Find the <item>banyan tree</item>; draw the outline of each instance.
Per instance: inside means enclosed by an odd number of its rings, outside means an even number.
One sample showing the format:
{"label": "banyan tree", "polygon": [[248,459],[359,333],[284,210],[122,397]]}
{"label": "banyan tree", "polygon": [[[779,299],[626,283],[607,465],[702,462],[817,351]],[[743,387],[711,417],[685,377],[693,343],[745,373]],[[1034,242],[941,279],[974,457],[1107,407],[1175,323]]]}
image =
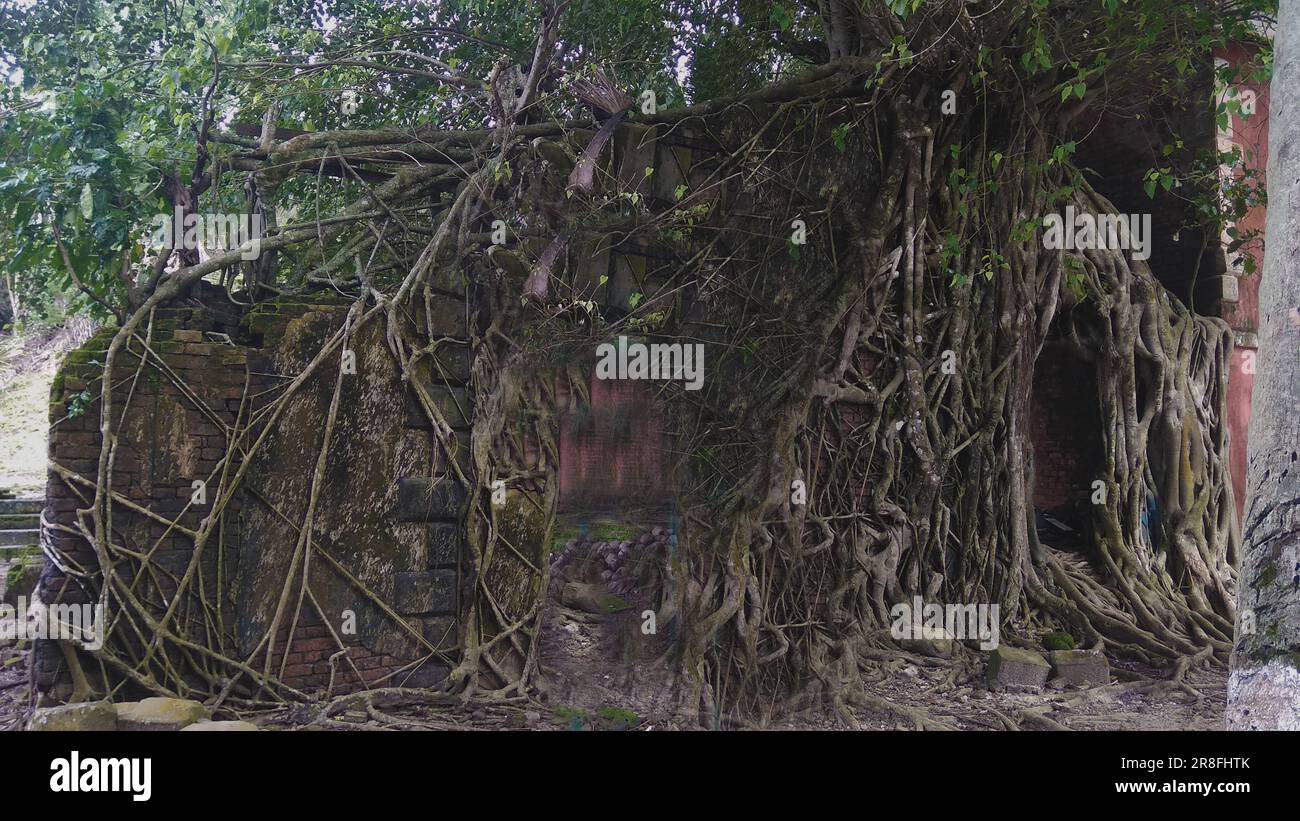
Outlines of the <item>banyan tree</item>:
{"label": "banyan tree", "polygon": [[[651,385],[670,444],[673,544],[635,567],[635,610],[653,612],[660,641],[643,663],[670,686],[676,714],[712,726],[756,725],[804,709],[892,711],[927,727],[943,723],[873,693],[873,669],[908,652],[941,659],[956,680],[983,668],[977,642],[905,647],[890,632],[894,606],[915,601],[996,605],[1004,641],[1065,630],[1085,645],[1166,672],[1158,686],[1181,688],[1189,664],[1225,664],[1232,645],[1238,536],[1227,462],[1225,395],[1233,337],[1224,322],[1199,310],[1190,287],[1200,257],[1172,248],[1217,241],[1224,215],[1187,124],[1214,120],[1214,45],[1253,34],[1249,5],[1110,0],[721,2],[690,10],[671,3],[547,3],[407,3],[366,20],[344,3],[323,13],[338,25],[309,45],[293,29],[320,26],[307,12],[246,10],[273,20],[274,42],[257,42],[245,17],[219,17],[234,44],[194,38],[174,82],[190,105],[149,190],[95,189],[92,209],[116,208],[121,228],[97,233],[78,186],[52,192],[26,230],[45,232],[56,263],[115,315],[95,398],[98,462],[78,479],[54,464],[51,479],[80,487],[84,503],[62,533],[92,558],[69,565],[111,625],[104,648],[66,653],[89,689],[97,676],[152,690],[265,704],[303,697],[283,687],[265,651],[310,591],[305,563],[327,563],[314,541],[347,419],[338,400],[357,338],[376,339],[387,373],[410,391],[448,457],[468,566],[450,675],[427,699],[523,700],[547,687],[537,647],[558,562],[545,559],[557,537],[559,386],[580,397],[592,391],[598,347],[621,338],[702,348],[702,384],[665,379]],[[185,529],[197,553],[221,549],[223,515],[299,390],[320,379],[331,397],[301,443],[311,457],[275,602],[252,654],[213,641],[215,618],[199,559],[179,570],[166,598],[149,595],[151,553],[114,537],[114,518],[130,500],[114,472],[119,428],[156,311],[215,293],[244,310],[293,295],[329,293],[347,317],[275,397],[238,418],[208,502],[216,513]],[[1030,403],[1044,350],[1063,351],[1097,421],[1077,434],[1095,472],[1079,487],[1078,541],[1067,549],[1038,538]],[[146,247],[150,218],[238,210],[261,218],[260,251]],[[468,437],[424,385],[448,341],[432,322],[451,280],[466,294]],[[501,490],[526,489],[536,504],[541,555],[521,556],[498,522]],[[655,270],[617,296],[589,261],[628,248],[654,248]],[[1153,244],[1139,217],[1158,208],[1177,215]],[[1129,174],[1100,174],[1093,167],[1124,151]],[[146,65],[102,81],[129,90]],[[1072,242],[1044,241],[1049,226],[1073,232]]]}

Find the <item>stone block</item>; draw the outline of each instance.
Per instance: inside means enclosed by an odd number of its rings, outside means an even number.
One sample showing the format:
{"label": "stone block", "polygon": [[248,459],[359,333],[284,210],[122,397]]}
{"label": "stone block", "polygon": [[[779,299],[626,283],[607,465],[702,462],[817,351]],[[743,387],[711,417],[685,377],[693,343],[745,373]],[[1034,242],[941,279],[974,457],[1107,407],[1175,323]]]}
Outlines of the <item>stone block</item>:
{"label": "stone block", "polygon": [[687,186],[693,157],[691,149],[683,146],[673,146],[661,143],[658,147],[658,159],[653,177],[653,192],[655,198],[668,202],[677,202],[676,189],[680,186]]}
{"label": "stone block", "polygon": [[610,273],[612,255],[608,240],[603,238],[581,244],[574,249],[571,283],[576,299],[596,299],[602,286],[602,279],[607,280]]}
{"label": "stone block", "polygon": [[469,291],[469,280],[461,269],[448,265],[434,269],[432,281],[428,284],[436,291],[463,297]]}
{"label": "stone block", "polygon": [[190,700],[160,697],[151,697],[138,702],[125,702],[117,705],[117,721],[119,730],[140,731],[175,731],[194,723],[207,718],[207,710],[202,704]]}
{"label": "stone block", "polygon": [[619,159],[618,183],[622,191],[639,193],[642,197],[650,197],[652,190],[651,174],[647,176],[646,169],[655,167],[656,143],[656,134],[654,126],[624,125],[615,133],[615,151]]}
{"label": "stone block", "polygon": [[1051,662],[1054,677],[1062,678],[1069,684],[1080,686],[1094,686],[1110,684],[1109,662],[1100,650],[1075,649],[1054,651],[1050,653]]}
{"label": "stone block", "polygon": [[241,721],[201,721],[181,728],[181,731],[202,732],[236,732],[261,731],[258,726],[249,722]]}
{"label": "stone block", "polygon": [[428,545],[429,567],[434,568],[444,568],[457,566],[461,553],[462,540],[459,526],[452,524],[436,524],[429,527],[429,540]]}
{"label": "stone block", "polygon": [[468,333],[467,303],[463,300],[449,295],[437,294],[430,300],[430,327],[433,333],[460,338],[466,337]]}
{"label": "stone block", "polygon": [[[470,425],[471,407],[466,389],[462,387],[450,387],[436,384],[426,386],[434,408],[440,413],[446,423],[453,429],[468,429]],[[405,423],[407,427],[429,430],[432,426],[414,389],[409,387],[406,392],[406,418]]]}
{"label": "stone block", "polygon": [[441,343],[432,356],[432,364],[430,371],[435,382],[446,382],[465,383],[469,381],[471,364],[470,348],[466,345],[453,343]]}
{"label": "stone block", "polygon": [[463,473],[469,475],[471,460],[471,440],[469,431],[456,431],[452,437],[451,446],[452,452],[449,454],[443,450],[440,442],[433,442],[434,458],[431,473],[435,475],[449,474],[453,473],[452,467],[453,461],[458,465]]}
{"label": "stone block", "polygon": [[464,490],[459,483],[448,477],[431,478],[419,477],[406,477],[398,480],[398,496],[395,515],[399,522],[424,522],[451,521],[457,519],[465,502]]}
{"label": "stone block", "polygon": [[991,653],[986,671],[987,682],[990,689],[998,691],[1041,691],[1047,679],[1051,666],[1040,654],[1032,651],[1001,645]]}
{"label": "stone block", "polygon": [[455,612],[455,593],[456,573],[452,570],[433,570],[431,571],[399,572],[395,574],[392,606],[399,614],[408,615],[451,613]]}
{"label": "stone block", "polygon": [[603,300],[606,305],[623,310],[631,310],[631,295],[640,292],[644,297],[644,281],[646,276],[647,262],[646,257],[639,255],[618,253],[613,256],[613,272],[607,285]]}
{"label": "stone block", "polygon": [[[417,619],[413,624],[419,629],[422,636],[429,644],[440,650],[451,650],[457,647],[459,643],[458,627],[455,616],[434,616]],[[426,652],[428,648],[421,648],[420,653]]]}
{"label": "stone block", "polygon": [[34,711],[28,729],[32,731],[112,731],[118,729],[118,716],[114,705],[108,702],[95,702],[63,705],[52,707],[40,708]]}
{"label": "stone block", "polygon": [[413,670],[399,673],[393,677],[394,684],[399,687],[423,689],[436,687],[444,681],[449,673],[447,665],[430,661],[423,664]]}

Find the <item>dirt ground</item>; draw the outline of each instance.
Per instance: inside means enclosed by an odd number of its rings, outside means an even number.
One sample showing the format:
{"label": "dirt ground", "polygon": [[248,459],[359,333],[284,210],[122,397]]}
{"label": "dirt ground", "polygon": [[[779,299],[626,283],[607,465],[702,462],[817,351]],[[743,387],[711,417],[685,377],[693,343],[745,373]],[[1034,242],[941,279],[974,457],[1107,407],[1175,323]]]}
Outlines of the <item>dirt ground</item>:
{"label": "dirt ground", "polygon": [[[1188,689],[1146,693],[1143,682],[1166,677],[1161,671],[1113,661],[1111,686],[1027,694],[994,693],[984,685],[982,660],[972,654],[965,665],[955,666],[950,661],[917,656],[882,662],[877,671],[864,679],[864,691],[873,698],[921,712],[958,730],[1008,730],[1006,720],[1025,729],[1114,730],[1222,730],[1228,671],[1215,667],[1190,670],[1185,680]],[[595,616],[552,605],[544,631],[541,656],[550,702],[561,716],[584,715],[599,729],[602,710],[634,713],[640,718],[637,729],[681,728],[669,715],[673,694],[669,685],[651,679],[643,662],[661,648],[649,648],[638,661],[627,659],[626,638],[640,624],[631,615]],[[861,730],[912,730],[918,726],[907,713],[882,708],[857,708],[852,713]],[[804,715],[776,722],[772,730],[851,729],[838,715]]]}
{"label": "dirt ground", "polygon": [[[1146,695],[1117,680],[1134,670],[1114,666],[1117,682],[1107,687],[1037,694],[991,693],[975,675],[940,693],[952,668],[903,661],[866,686],[869,693],[892,703],[926,711],[931,716],[962,730],[1004,730],[1000,714],[1029,729],[1110,730],[1222,730],[1227,671],[1215,667],[1189,672],[1186,682],[1203,696],[1199,699],[1185,692]],[[642,730],[686,729],[670,716],[672,689],[636,671],[637,665],[609,665],[600,657],[613,643],[602,646],[606,624],[596,626],[560,615],[544,639],[543,668],[547,671],[548,689],[545,703],[515,707],[398,710],[393,715],[408,716],[420,726],[443,729]],[[28,702],[26,652],[0,647],[0,731],[22,729]],[[916,727],[907,717],[883,710],[857,709],[853,714],[862,730],[910,730]],[[772,730],[841,730],[850,728],[836,716],[821,713],[779,721]],[[296,723],[282,714],[260,718],[245,716],[270,728],[292,729]],[[355,716],[357,729],[379,729],[364,713]]]}

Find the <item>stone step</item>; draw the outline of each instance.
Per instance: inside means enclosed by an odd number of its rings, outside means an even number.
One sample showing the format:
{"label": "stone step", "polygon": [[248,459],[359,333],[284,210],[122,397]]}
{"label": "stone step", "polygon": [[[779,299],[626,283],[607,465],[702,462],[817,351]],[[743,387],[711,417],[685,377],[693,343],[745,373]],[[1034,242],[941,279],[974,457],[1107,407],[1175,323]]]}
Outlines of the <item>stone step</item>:
{"label": "stone step", "polygon": [[0,531],[0,547],[22,547],[39,545],[39,529],[25,529],[23,530],[6,530]]}
{"label": "stone step", "polygon": [[38,529],[40,525],[40,513],[35,513],[29,514],[25,513],[23,514],[0,514],[0,530],[17,530]]}
{"label": "stone step", "polygon": [[0,499],[0,515],[15,514],[39,514],[44,506],[44,500],[40,499]]}

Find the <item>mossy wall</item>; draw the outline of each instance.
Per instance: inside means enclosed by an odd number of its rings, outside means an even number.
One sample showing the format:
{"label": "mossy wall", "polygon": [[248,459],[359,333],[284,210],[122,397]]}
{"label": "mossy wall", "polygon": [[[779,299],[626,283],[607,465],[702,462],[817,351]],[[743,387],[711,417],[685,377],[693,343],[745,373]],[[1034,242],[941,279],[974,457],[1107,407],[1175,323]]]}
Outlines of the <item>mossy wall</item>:
{"label": "mossy wall", "polygon": [[[291,687],[309,691],[325,688],[334,672],[334,693],[374,684],[424,686],[440,681],[457,656],[464,556],[455,501],[408,510],[430,494],[411,496],[409,487],[442,487],[445,458],[425,421],[415,416],[377,321],[363,325],[344,345],[355,358],[355,373],[340,374],[342,349],[330,354],[285,404],[203,552],[199,568],[205,597],[213,606],[206,628],[201,613],[186,613],[191,638],[261,669],[266,649],[255,652],[280,609],[272,669]],[[327,299],[261,303],[240,319],[191,308],[159,311],[148,337],[152,355],[141,366],[138,345],[117,360],[114,399],[118,446],[112,473],[114,543],[151,554],[152,575],[143,585],[161,613],[194,554],[193,540],[163,520],[194,530],[211,512],[223,482],[241,463],[230,447],[235,430],[248,427],[244,450],[268,427],[270,406],[328,343],[347,315],[348,304]],[[51,389],[47,535],[61,552],[92,568],[97,560],[86,539],[76,536],[77,510],[90,507],[100,451],[100,378],[112,330],[104,330],[68,356]],[[90,602],[96,594],[47,561],[40,590],[45,601]],[[67,696],[67,677],[61,652],[49,641],[37,649],[37,681],[42,691]],[[465,388],[467,346],[446,373],[428,377],[446,397]],[[310,552],[299,546],[313,481],[319,488],[312,515]],[[340,386],[337,418],[326,447],[324,429],[336,383]],[[457,437],[467,437],[472,410],[461,406]],[[195,480],[206,482],[206,504],[193,503]],[[319,478],[315,471],[322,446],[327,450]]]}

